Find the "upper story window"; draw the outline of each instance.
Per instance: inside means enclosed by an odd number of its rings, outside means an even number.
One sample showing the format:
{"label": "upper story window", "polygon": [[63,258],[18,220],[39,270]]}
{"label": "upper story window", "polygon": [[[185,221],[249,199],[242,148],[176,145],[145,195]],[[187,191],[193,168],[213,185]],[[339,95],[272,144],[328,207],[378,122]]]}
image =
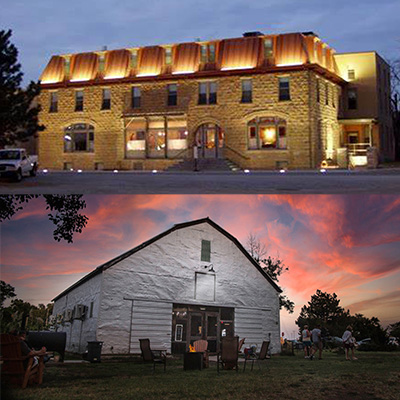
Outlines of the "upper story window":
{"label": "upper story window", "polygon": [[84,101],[84,94],[83,90],[78,90],[76,91],[75,92],[75,111],[83,111]]}
{"label": "upper story window", "polygon": [[271,38],[267,38],[265,39],[264,40],[264,58],[267,59],[273,56],[273,42]]}
{"label": "upper story window", "polygon": [[101,109],[104,110],[109,110],[111,107],[111,89],[107,88],[106,88],[102,90],[102,104]]}
{"label": "upper story window", "polygon": [[329,105],[329,83],[327,82],[325,82],[325,104],[328,105]]}
{"label": "upper story window", "polygon": [[355,88],[348,88],[347,93],[348,105],[348,109],[351,110],[356,110],[357,108],[357,89]]}
{"label": "upper story window", "polygon": [[58,112],[58,93],[56,92],[50,92],[50,103],[49,112]]}
{"label": "upper story window", "polygon": [[211,242],[208,240],[202,240],[201,245],[201,261],[211,262]]}
{"label": "upper story window", "polygon": [[136,86],[133,86],[135,87],[132,87],[132,93],[131,91],[132,97],[132,108],[140,108],[141,104],[141,91],[140,87]]}
{"label": "upper story window", "polygon": [[252,79],[243,79],[241,82],[242,89],[242,93],[241,102],[244,103],[251,103],[252,101]]}
{"label": "upper story window", "polygon": [[138,57],[138,53],[136,49],[135,49],[131,51],[131,68],[134,69],[137,67]]}
{"label": "upper story window", "polygon": [[167,84],[168,98],[167,102],[168,106],[176,106],[177,104],[177,84],[169,84],[168,86]]}
{"label": "upper story window", "polygon": [[321,80],[317,79],[317,84],[316,95],[316,99],[319,104],[320,101],[320,81]]}
{"label": "upper story window", "polygon": [[172,48],[170,47],[166,47],[165,50],[165,65],[171,65],[172,63]]}
{"label": "upper story window", "polygon": [[200,51],[201,57],[201,61],[202,63],[211,62],[215,62],[215,44],[202,44],[201,47],[201,53]]}
{"label": "upper story window", "polygon": [[335,86],[332,86],[332,104],[333,108],[336,108],[336,104],[337,90]]}
{"label": "upper story window", "polygon": [[217,102],[217,83],[212,81],[213,82],[203,82],[199,83],[199,93],[198,104],[216,104]]}
{"label": "upper story window", "polygon": [[87,124],[83,123],[81,124],[74,124],[69,126],[65,129],[64,136],[64,152],[94,152],[94,126]]}
{"label": "upper story window", "polygon": [[290,100],[290,84],[289,77],[280,77],[279,80],[279,101],[285,101]]}
{"label": "upper story window", "polygon": [[247,127],[248,129],[248,150],[267,149],[286,149],[287,146],[286,141],[286,121],[282,119],[274,117],[257,117],[249,122]]}
{"label": "upper story window", "polygon": [[348,80],[354,80],[355,78],[355,70],[353,69],[348,69]]}

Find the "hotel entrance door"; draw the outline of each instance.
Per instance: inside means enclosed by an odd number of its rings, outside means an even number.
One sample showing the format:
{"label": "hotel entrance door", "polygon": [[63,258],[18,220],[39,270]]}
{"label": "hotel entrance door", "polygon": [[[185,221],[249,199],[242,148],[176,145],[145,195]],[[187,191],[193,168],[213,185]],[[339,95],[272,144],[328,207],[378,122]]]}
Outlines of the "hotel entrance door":
{"label": "hotel entrance door", "polygon": [[199,148],[199,158],[223,158],[224,138],[224,134],[222,130],[218,125],[209,123],[211,124],[203,124],[197,129],[196,136],[196,143]]}

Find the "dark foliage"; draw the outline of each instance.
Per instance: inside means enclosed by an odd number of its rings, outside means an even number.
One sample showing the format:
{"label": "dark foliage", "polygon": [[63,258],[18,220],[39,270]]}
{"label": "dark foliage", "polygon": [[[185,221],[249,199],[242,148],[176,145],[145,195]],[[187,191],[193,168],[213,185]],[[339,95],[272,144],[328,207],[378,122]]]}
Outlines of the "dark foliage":
{"label": "dark foliage", "polygon": [[23,141],[32,136],[37,132],[43,130],[45,126],[39,125],[38,120],[39,106],[34,106],[34,100],[40,91],[40,85],[32,81],[25,90],[20,87],[22,80],[23,74],[20,70],[21,66],[18,62],[18,49],[10,42],[11,30],[1,30],[0,33],[0,148],[9,145],[13,145],[18,141]]}
{"label": "dark foliage", "polygon": [[46,209],[51,211],[48,215],[49,219],[56,227],[52,235],[56,241],[66,240],[69,244],[73,242],[73,237],[74,233],[81,233],[88,221],[88,217],[78,212],[85,208],[86,204],[81,195],[2,195],[0,198],[0,223],[6,219],[11,219],[19,210],[23,209],[23,206],[32,199],[42,196],[46,202]]}

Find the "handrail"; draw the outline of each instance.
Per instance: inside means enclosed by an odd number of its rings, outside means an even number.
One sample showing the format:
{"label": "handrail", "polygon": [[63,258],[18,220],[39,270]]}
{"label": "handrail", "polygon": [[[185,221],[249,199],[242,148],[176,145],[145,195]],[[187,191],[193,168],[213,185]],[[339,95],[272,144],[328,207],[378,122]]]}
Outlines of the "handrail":
{"label": "handrail", "polygon": [[180,156],[184,153],[189,151],[191,147],[189,146],[188,148],[184,149],[183,148],[180,152],[173,156],[167,158],[172,159],[176,159],[181,158]]}
{"label": "handrail", "polygon": [[229,146],[225,145],[225,149],[227,149],[231,151],[235,154],[241,157],[246,160],[249,160],[250,158],[251,157],[245,156],[239,152],[235,149],[234,149]]}

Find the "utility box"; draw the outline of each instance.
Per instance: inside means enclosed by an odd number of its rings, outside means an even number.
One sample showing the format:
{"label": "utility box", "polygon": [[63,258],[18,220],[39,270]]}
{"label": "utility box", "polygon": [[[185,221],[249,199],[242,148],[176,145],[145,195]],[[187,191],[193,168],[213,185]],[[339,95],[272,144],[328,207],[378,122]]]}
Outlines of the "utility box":
{"label": "utility box", "polygon": [[92,363],[97,363],[101,362],[101,353],[103,342],[101,341],[89,341],[88,344],[88,350],[86,360]]}

